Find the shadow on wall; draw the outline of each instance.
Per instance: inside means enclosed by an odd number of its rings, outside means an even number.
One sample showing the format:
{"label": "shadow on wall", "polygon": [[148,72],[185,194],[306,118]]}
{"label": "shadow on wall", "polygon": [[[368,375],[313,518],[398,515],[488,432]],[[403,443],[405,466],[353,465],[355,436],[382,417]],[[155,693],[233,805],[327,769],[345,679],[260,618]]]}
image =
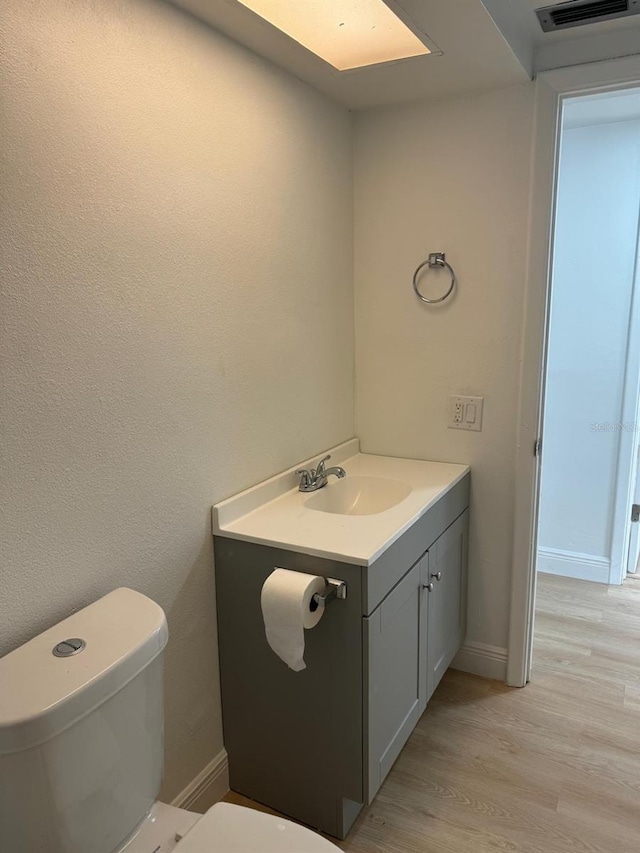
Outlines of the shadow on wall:
{"label": "shadow on wall", "polygon": [[[205,520],[205,535],[198,555],[184,577],[177,595],[169,606],[167,613],[171,642],[167,646],[165,658],[165,721],[167,732],[165,740],[165,784],[159,799],[170,802],[191,779],[180,780],[180,756],[194,738],[197,743],[211,743],[209,758],[214,758],[215,745],[222,744],[221,719],[211,711],[220,706],[215,587],[211,515],[207,512]],[[208,685],[194,701],[189,688],[194,684]],[[201,653],[208,648],[211,654]]]}

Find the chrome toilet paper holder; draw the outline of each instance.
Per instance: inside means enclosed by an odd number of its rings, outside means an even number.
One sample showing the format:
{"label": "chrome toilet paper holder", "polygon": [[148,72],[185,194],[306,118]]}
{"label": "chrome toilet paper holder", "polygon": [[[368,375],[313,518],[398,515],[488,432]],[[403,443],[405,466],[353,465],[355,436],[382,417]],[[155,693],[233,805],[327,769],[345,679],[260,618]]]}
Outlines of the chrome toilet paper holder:
{"label": "chrome toilet paper holder", "polygon": [[330,578],[326,578],[326,585],[324,592],[320,593],[315,593],[312,597],[312,601],[316,606],[315,610],[319,607],[324,608],[331,600],[336,599],[346,600],[347,594],[347,586],[346,582],[336,579]]}

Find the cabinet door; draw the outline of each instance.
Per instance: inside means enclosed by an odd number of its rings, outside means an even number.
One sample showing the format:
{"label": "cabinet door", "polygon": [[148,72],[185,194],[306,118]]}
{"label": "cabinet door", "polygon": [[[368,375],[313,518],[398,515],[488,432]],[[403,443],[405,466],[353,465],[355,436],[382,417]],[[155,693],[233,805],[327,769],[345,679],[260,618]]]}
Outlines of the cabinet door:
{"label": "cabinet door", "polygon": [[383,601],[370,617],[364,619],[365,658],[368,662],[368,731],[365,741],[368,745],[368,803],[372,800],[419,719],[420,679],[419,664],[420,564],[416,564]]}
{"label": "cabinet door", "polygon": [[[422,566],[422,577],[423,593],[428,599],[428,611],[425,628],[423,619],[422,654],[426,664],[426,702],[430,698],[463,642],[466,630],[466,587],[468,536],[468,511],[465,511],[436,541],[429,550],[427,564]],[[426,651],[423,645],[426,632]]]}

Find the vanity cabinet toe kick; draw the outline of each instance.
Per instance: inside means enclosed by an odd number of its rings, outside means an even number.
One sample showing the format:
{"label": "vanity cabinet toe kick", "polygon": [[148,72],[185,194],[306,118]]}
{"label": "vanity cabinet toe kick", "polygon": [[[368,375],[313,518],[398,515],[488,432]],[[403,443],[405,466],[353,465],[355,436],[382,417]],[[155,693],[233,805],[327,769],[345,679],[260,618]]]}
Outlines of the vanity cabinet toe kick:
{"label": "vanity cabinet toe kick", "polygon": [[[224,735],[232,789],[310,826],[338,838],[344,838],[364,804],[371,802],[427,705],[429,699],[464,640],[466,626],[467,565],[470,476],[466,474],[369,566],[357,565],[220,536],[214,536],[216,587]],[[331,603],[318,626],[305,634],[305,669],[294,673],[274,654],[266,642],[260,604],[260,589],[275,566],[346,581],[347,599]]]}

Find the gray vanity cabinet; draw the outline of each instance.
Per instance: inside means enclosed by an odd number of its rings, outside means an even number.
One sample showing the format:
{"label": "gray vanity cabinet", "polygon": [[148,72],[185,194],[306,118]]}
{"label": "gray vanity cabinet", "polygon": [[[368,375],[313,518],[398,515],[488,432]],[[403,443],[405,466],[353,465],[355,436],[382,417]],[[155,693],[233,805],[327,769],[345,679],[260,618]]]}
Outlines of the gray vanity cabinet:
{"label": "gray vanity cabinet", "polygon": [[[219,535],[214,536],[219,646],[224,731],[232,789],[326,833],[343,839],[366,801],[371,802],[423,712],[432,693],[463,640],[464,630],[469,483],[468,474],[436,501],[369,565],[352,564]],[[305,670],[293,673],[273,652],[266,641],[260,605],[261,588],[275,567],[343,580],[347,587],[347,599],[331,601],[317,627],[305,633]]]}
{"label": "gray vanity cabinet", "polygon": [[365,733],[365,741],[368,745],[368,803],[372,800],[419,719],[421,712],[420,701],[424,691],[421,674],[425,669],[419,665],[420,642],[421,577],[420,564],[416,564],[370,616],[364,619],[364,644],[365,658],[368,662],[365,672],[365,688],[367,692],[368,729]]}

